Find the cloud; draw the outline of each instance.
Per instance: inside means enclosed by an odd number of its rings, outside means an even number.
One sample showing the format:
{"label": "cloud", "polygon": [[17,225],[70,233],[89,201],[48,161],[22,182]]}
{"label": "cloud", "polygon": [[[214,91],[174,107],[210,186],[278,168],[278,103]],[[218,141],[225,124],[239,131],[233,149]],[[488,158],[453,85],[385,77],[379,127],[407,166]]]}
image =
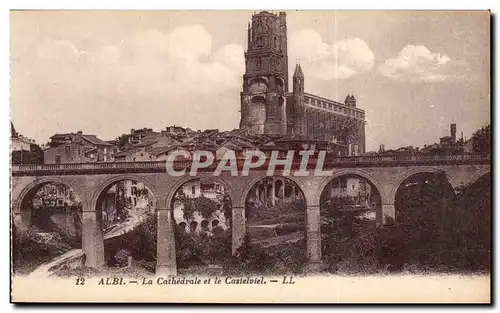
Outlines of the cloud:
{"label": "cloud", "polygon": [[[40,117],[45,116],[58,121],[39,128],[38,138],[47,138],[57,132],[82,130],[106,137],[114,137],[130,127],[148,126],[159,129],[171,124],[184,125],[202,129],[207,128],[229,129],[238,127],[240,82],[244,69],[244,49],[238,44],[229,44],[214,50],[211,36],[204,27],[197,25],[177,27],[166,33],[155,29],[136,33],[127,38],[87,50],[70,41],[47,39],[40,42],[35,50],[13,60],[13,96],[23,116],[17,116],[25,123],[40,123]],[[32,105],[43,102],[43,106]],[[218,114],[222,109],[225,114]]]}
{"label": "cloud", "polygon": [[402,81],[417,82],[421,81],[426,82],[439,82],[463,80],[468,79],[467,74],[467,64],[457,60],[452,60],[448,55],[432,52],[424,46],[408,45],[404,47],[396,58],[389,59],[383,64],[379,65],[379,71],[383,76]]}
{"label": "cloud", "polygon": [[347,78],[357,74],[371,70],[374,63],[374,54],[365,42],[359,38],[349,38],[342,40],[336,41],[331,44],[324,42],[321,36],[313,29],[304,29],[294,33],[290,37],[290,43],[289,51],[291,60],[300,59],[301,65],[307,73],[306,75],[323,80],[327,80]]}

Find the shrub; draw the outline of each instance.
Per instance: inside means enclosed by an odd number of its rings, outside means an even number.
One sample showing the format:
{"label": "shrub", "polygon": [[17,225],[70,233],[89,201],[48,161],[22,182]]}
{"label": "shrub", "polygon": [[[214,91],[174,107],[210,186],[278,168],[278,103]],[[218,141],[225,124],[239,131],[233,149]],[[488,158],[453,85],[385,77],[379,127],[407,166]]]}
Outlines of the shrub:
{"label": "shrub", "polygon": [[209,237],[204,246],[203,258],[206,262],[223,264],[227,259],[231,258],[232,248],[232,238],[231,229],[227,229],[226,231],[222,230],[220,233],[214,232],[215,233],[213,237]]}
{"label": "shrub", "polygon": [[240,274],[243,273],[275,274],[279,273],[284,274],[297,274],[302,272],[307,261],[307,257],[305,243],[305,238],[297,243],[292,243],[282,244],[276,247],[264,248],[259,244],[255,244],[251,243],[250,236],[246,235],[241,246],[237,250],[234,257],[228,258],[225,264],[226,270],[234,271]]}
{"label": "shrub", "polygon": [[298,274],[302,272],[307,261],[306,244],[305,239],[302,239],[299,243],[292,243],[281,245],[279,247],[272,256],[273,263],[272,268],[272,272],[278,274],[278,273],[287,274],[289,273]]}
{"label": "shrub", "polygon": [[116,265],[119,267],[126,267],[128,264],[128,259],[131,255],[131,252],[127,250],[121,249],[114,255],[116,256],[114,256],[116,263]]}
{"label": "shrub", "polygon": [[215,201],[209,198],[202,196],[195,198],[191,198],[181,195],[175,200],[180,201],[183,205],[183,215],[186,220],[191,219],[193,216],[194,212],[199,212],[203,218],[207,219],[211,217],[217,209],[218,205]]}
{"label": "shrub", "polygon": [[155,273],[156,269],[156,261],[151,261],[141,260],[137,260],[139,261],[135,261],[136,265],[139,267],[143,268],[149,272],[151,273]]}
{"label": "shrub", "polygon": [[46,233],[42,232],[37,228],[33,226],[29,228],[26,232],[19,231],[13,223],[12,233],[13,233],[12,244],[13,268],[14,272],[22,273],[30,271],[34,269],[38,266],[68,251],[72,248],[59,234],[54,232],[50,233]]}
{"label": "shrub", "polygon": [[183,268],[191,266],[196,265],[204,264],[203,257],[203,245],[200,241],[195,239],[192,235],[176,230],[175,236],[176,256],[177,266]]}
{"label": "shrub", "polygon": [[237,250],[234,257],[228,262],[228,266],[238,270],[239,272],[248,273],[254,272],[263,273],[269,272],[273,269],[272,265],[274,261],[269,253],[268,253],[258,245],[252,244],[250,238],[247,234],[243,240],[242,244]]}

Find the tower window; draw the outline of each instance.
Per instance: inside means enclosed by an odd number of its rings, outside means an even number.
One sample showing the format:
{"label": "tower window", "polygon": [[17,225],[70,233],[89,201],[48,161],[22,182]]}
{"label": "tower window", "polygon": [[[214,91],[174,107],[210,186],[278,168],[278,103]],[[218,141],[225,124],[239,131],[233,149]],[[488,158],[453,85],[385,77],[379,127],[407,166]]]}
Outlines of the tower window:
{"label": "tower window", "polygon": [[260,45],[262,44],[262,38],[259,34],[259,36],[257,36],[257,44]]}

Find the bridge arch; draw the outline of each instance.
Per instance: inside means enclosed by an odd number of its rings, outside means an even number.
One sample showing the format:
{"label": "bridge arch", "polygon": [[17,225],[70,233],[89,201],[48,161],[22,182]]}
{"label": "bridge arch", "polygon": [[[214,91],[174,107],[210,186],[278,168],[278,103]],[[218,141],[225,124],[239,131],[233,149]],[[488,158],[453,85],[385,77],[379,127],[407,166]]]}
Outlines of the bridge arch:
{"label": "bridge arch", "polygon": [[249,182],[245,186],[242,192],[239,203],[239,208],[244,208],[246,204],[246,200],[248,196],[250,191],[257,183],[263,179],[270,177],[278,177],[287,179],[296,184],[304,195],[307,204],[312,200],[311,193],[306,186],[299,180],[292,176],[287,176],[279,175],[269,176],[263,175],[254,178]]}
{"label": "bridge arch", "polygon": [[375,186],[381,197],[383,203],[387,200],[387,196],[384,189],[378,180],[371,175],[359,170],[353,169],[348,169],[334,172],[332,176],[326,177],[321,183],[319,187],[316,191],[314,199],[314,204],[319,204],[320,202],[321,196],[324,190],[328,185],[332,181],[343,176],[357,176],[361,177],[365,179]]}
{"label": "bridge arch", "polygon": [[[233,233],[233,251],[242,243],[249,243],[264,253],[270,253],[270,263],[263,265],[260,270],[270,269],[276,260],[282,260],[279,264],[282,271],[291,272],[304,270],[308,264],[307,255],[311,254],[309,250],[308,240],[312,241],[308,233],[311,228],[308,224],[316,224],[307,217],[311,215],[307,206],[309,193],[308,188],[296,178],[278,174],[276,175],[261,175],[250,180],[243,190],[241,200],[241,207],[233,209],[233,213],[236,217],[234,221],[238,231]],[[288,256],[294,256],[293,261]],[[249,257],[244,255],[240,256],[244,258]],[[239,242],[234,241],[235,237]]]}
{"label": "bridge arch", "polygon": [[146,177],[142,175],[135,175],[124,174],[120,175],[114,176],[108,179],[97,187],[94,192],[92,198],[90,205],[91,210],[97,210],[97,206],[100,195],[108,188],[114,184],[120,181],[128,180],[140,182],[144,184],[144,186],[152,192],[156,203],[158,203],[158,194],[157,190],[152,182]]}
{"label": "bridge arch", "polygon": [[448,175],[441,169],[435,168],[431,167],[433,168],[420,168],[412,169],[406,172],[394,183],[389,195],[388,196],[388,200],[391,201],[386,203],[395,203],[395,200],[396,194],[402,183],[406,180],[412,176],[420,174],[434,174],[443,173],[446,175],[446,179],[450,186],[455,187],[455,186]]}
{"label": "bridge arch", "polygon": [[13,213],[16,214],[21,213],[22,211],[23,202],[27,199],[27,196],[34,195],[38,190],[38,189],[47,184],[56,183],[65,185],[77,193],[82,203],[86,201],[85,195],[78,185],[74,184],[67,180],[55,176],[53,177],[43,177],[32,182],[22,189],[21,193],[17,197],[13,202]]}
{"label": "bridge arch", "polygon": [[480,179],[484,176],[489,174],[491,173],[491,169],[489,168],[483,168],[478,172],[467,182],[466,186],[470,186],[477,182]]}

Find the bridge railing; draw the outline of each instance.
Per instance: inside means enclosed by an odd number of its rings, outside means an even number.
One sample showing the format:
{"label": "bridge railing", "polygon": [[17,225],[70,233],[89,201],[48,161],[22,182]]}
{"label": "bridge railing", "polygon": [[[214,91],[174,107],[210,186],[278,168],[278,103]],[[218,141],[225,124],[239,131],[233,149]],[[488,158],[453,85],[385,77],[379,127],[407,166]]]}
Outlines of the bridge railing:
{"label": "bridge railing", "polygon": [[[490,154],[472,154],[445,155],[425,155],[421,154],[405,155],[372,155],[343,157],[331,156],[326,156],[322,167],[326,169],[341,165],[350,164],[357,166],[378,164],[382,165],[387,164],[414,163],[439,162],[441,163],[466,161],[470,162],[479,161],[490,161]],[[87,171],[111,170],[115,169],[120,170],[157,170],[161,171],[166,169],[166,161],[145,161],[143,162],[113,162],[91,163],[73,163],[33,165],[35,164],[12,165],[12,172],[54,171],[68,171],[89,170]],[[191,160],[175,160],[172,165],[175,170],[190,169],[192,162]],[[308,166],[308,168],[314,168],[318,161],[317,156],[310,156]],[[292,168],[299,168],[301,164],[300,155],[292,160]],[[219,160],[204,170],[213,170],[219,165]],[[237,167],[241,169],[245,161],[244,159],[237,159]],[[260,168],[267,169],[269,163],[269,158]]]}

